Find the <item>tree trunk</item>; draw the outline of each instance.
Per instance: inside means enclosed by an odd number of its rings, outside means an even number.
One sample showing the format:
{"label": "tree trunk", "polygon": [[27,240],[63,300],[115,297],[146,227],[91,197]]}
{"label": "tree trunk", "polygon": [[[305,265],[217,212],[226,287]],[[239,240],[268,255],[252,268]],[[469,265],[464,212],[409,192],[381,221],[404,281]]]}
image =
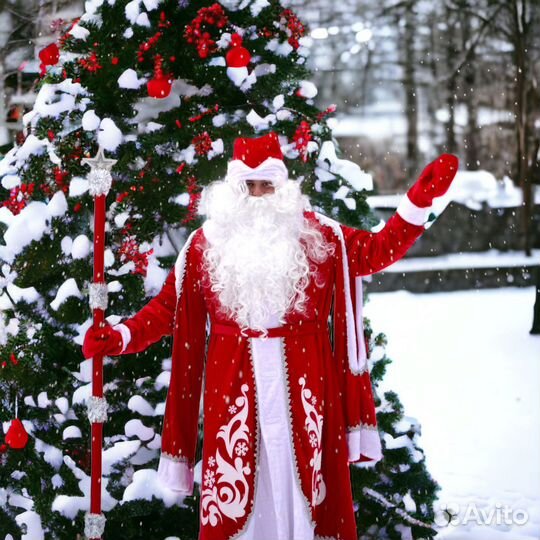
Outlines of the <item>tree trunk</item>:
{"label": "tree trunk", "polygon": [[7,121],[8,105],[7,101],[8,97],[6,93],[5,82],[5,67],[3,54],[0,58],[0,146],[7,145],[10,141],[10,136],[9,131],[5,123]]}
{"label": "tree trunk", "polygon": [[[425,89],[427,105],[428,121],[428,130],[430,142],[438,154],[439,148],[441,140],[440,124],[436,117],[436,112],[442,105],[439,95],[437,85],[432,85]],[[433,82],[438,79],[438,67],[437,56],[435,52],[437,48],[437,41],[440,35],[437,24],[440,14],[439,10],[432,14],[429,18],[428,26],[429,30],[429,50],[427,55],[430,59],[428,65]]]}
{"label": "tree trunk", "polygon": [[416,26],[415,23],[414,2],[409,0],[405,7],[404,48],[404,85],[406,105],[407,132],[406,141],[406,150],[407,172],[408,176],[415,174],[418,167],[418,94],[415,77],[415,59],[414,42]]}
{"label": "tree trunk", "polygon": [[528,73],[526,36],[527,28],[522,16],[525,12],[526,0],[513,0],[512,9],[514,32],[515,85],[516,121],[516,157],[517,179],[518,183],[522,189],[523,197],[523,212],[522,231],[524,235],[524,244],[525,252],[529,257],[531,254],[532,187],[528,173],[528,158],[529,154],[528,147],[527,118],[528,112],[527,77]]}
{"label": "tree trunk", "polygon": [[536,298],[533,311],[533,320],[532,327],[530,333],[534,335],[540,335],[540,267],[537,267],[536,272]]}
{"label": "tree trunk", "polygon": [[448,120],[446,124],[446,151],[453,155],[458,153],[456,138],[456,113],[455,109],[456,105],[457,79],[456,66],[458,54],[458,48],[456,47],[455,32],[452,22],[455,22],[455,17],[447,5],[445,7],[445,16],[448,26],[446,29],[446,47],[445,51],[446,57],[446,69],[450,75],[446,81],[446,105],[448,109]]}
{"label": "tree trunk", "polygon": [[[448,121],[446,124],[446,151],[452,154],[457,154],[456,129],[456,113],[455,109],[456,105],[456,97],[457,83],[456,79],[457,75],[453,73],[448,79],[446,87],[446,105],[448,108]],[[456,50],[452,42],[449,40],[446,52],[447,54],[447,66],[452,69],[454,65],[453,59]]]}
{"label": "tree trunk", "polygon": [[[540,265],[536,270],[536,297],[533,312],[533,321],[530,333],[536,335],[540,334]],[[530,162],[529,173],[531,186],[532,188],[533,174],[537,174],[540,170],[540,159],[539,155],[540,149],[540,134],[534,141],[532,155]]]}
{"label": "tree trunk", "polygon": [[[469,56],[468,60],[464,67],[464,101],[467,112],[467,123],[465,144],[466,164],[468,170],[479,170],[479,155],[478,140],[479,136],[478,121],[478,111],[475,91],[477,82],[476,75],[476,55],[473,51]],[[462,17],[463,31],[463,49],[467,47],[467,40],[477,29],[471,28],[471,18],[467,16]]]}

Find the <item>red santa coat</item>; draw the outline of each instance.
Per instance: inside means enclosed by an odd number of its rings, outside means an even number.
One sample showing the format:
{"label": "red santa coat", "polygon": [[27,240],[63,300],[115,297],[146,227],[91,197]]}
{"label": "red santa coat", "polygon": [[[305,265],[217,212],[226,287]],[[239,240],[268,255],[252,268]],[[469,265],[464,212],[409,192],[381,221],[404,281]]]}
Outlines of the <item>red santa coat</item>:
{"label": "red santa coat", "polygon": [[[359,461],[376,462],[382,457],[369,371],[366,363],[361,316],[361,277],[381,270],[401,258],[424,230],[419,214],[426,215],[409,203],[391,217],[381,232],[372,233],[347,227],[316,213],[306,211],[306,217],[319,227],[326,239],[336,246],[335,254],[317,266],[316,279],[312,279],[306,292],[308,300],[305,313],[289,313],[284,326],[269,330],[269,338],[280,338],[285,376],[289,427],[297,480],[316,538],[353,540],[357,538],[348,464]],[[159,294],[125,324],[131,337],[123,354],[139,352],[166,335],[173,335],[172,368],[162,434],[162,448],[158,476],[170,488],[186,494],[192,494],[200,399],[204,379],[204,420],[199,540],[223,540],[236,538],[244,531],[253,508],[259,451],[260,430],[252,343],[260,334],[242,335],[235,322],[220,312],[218,298],[203,284],[201,267],[206,241],[202,227],[191,234]],[[334,335],[331,340],[328,322],[332,315]],[[210,323],[207,337],[207,319]]]}

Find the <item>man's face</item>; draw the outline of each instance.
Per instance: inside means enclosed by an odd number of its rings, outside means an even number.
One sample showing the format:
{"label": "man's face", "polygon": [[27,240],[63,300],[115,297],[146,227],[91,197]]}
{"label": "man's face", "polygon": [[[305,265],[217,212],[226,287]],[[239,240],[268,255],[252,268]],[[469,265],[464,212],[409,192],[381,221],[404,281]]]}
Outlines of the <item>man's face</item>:
{"label": "man's face", "polygon": [[274,193],[275,189],[273,183],[267,180],[255,180],[249,179],[245,181],[250,196],[255,196],[257,197]]}

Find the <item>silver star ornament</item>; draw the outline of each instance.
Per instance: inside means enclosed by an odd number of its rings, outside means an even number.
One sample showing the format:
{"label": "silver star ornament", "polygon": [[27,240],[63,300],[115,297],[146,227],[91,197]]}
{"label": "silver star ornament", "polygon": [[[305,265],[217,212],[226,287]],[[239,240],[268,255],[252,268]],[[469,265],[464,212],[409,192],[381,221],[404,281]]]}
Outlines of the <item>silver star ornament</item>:
{"label": "silver star ornament", "polygon": [[110,171],[112,167],[116,164],[117,160],[104,157],[104,151],[102,146],[99,146],[97,153],[93,158],[85,158],[81,160],[83,164],[87,164],[93,169],[102,169]]}
{"label": "silver star ornament", "polygon": [[89,192],[91,196],[96,197],[102,195],[107,195],[110,189],[112,182],[112,178],[110,170],[118,160],[106,158],[103,152],[103,148],[100,146],[96,155],[92,158],[84,158],[81,163],[89,165],[91,169],[87,176],[87,178],[89,185]]}

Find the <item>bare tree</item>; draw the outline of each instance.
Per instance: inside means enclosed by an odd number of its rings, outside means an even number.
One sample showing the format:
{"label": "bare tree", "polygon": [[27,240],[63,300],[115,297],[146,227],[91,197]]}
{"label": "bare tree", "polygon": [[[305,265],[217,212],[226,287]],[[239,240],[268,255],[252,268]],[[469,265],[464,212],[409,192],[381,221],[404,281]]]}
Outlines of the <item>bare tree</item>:
{"label": "bare tree", "polygon": [[34,25],[31,14],[34,2],[27,2],[27,8],[22,0],[0,0],[0,145],[7,144],[10,140],[9,132],[5,122],[8,116],[8,94],[6,84],[9,79],[17,76],[19,66],[22,60],[31,56],[33,52],[31,38],[34,34]]}
{"label": "bare tree", "polygon": [[533,37],[536,33],[537,25],[539,21],[539,7],[537,3],[529,0],[507,0],[505,4],[506,20],[501,21],[498,30],[509,39],[513,46],[513,53],[515,76],[514,90],[515,94],[516,130],[516,179],[522,189],[524,206],[523,217],[523,232],[525,236],[525,250],[527,255],[531,255],[532,198],[532,184],[529,172],[529,160],[531,144],[531,114],[529,98],[529,88],[533,81],[534,75],[527,50],[532,44]]}
{"label": "bare tree", "polygon": [[[501,65],[500,73],[506,87],[510,89],[515,116],[514,129],[514,182],[523,189],[523,216],[522,229],[525,251],[529,255],[531,254],[532,228],[532,183],[529,172],[529,164],[532,158],[532,125],[539,112],[533,110],[531,97],[538,89],[538,75],[535,71],[534,61],[539,50],[539,34],[535,31],[540,21],[540,4],[535,0],[488,0],[472,2],[468,0],[446,0],[448,10],[459,13],[464,17],[463,22],[466,29],[466,44],[461,54],[462,58],[450,72],[449,79],[464,70],[467,83],[476,81],[476,74],[483,59],[479,57],[478,49],[483,44],[491,42],[491,46],[498,56],[497,60]],[[477,148],[468,148],[468,162],[472,161],[477,153]],[[472,119],[468,127],[468,135],[477,131]],[[474,108],[470,118],[475,116],[476,104],[472,101],[468,104]],[[504,45],[509,43],[510,47],[509,53]],[[471,141],[476,137],[469,136]]]}
{"label": "bare tree", "polygon": [[[13,94],[21,94],[32,86],[32,76],[29,81],[24,81],[20,68],[23,61],[33,59],[41,45],[49,41],[54,41],[53,34],[50,24],[55,18],[67,17],[68,19],[81,12],[82,0],[0,0],[0,146],[10,143],[9,127],[13,126],[8,120],[8,111]],[[15,122],[16,128],[21,126]]]}
{"label": "bare tree", "polygon": [[417,30],[416,25],[415,0],[410,0],[404,4],[404,21],[403,32],[401,37],[403,45],[403,84],[405,96],[405,111],[407,122],[406,159],[408,173],[413,174],[418,168],[419,163],[418,148],[418,89],[416,83],[416,68],[417,60],[415,50],[415,34]]}
{"label": "bare tree", "polygon": [[[465,138],[465,149],[467,170],[477,170],[480,164],[479,155],[479,147],[478,109],[477,106],[476,89],[478,81],[477,75],[477,48],[473,47],[467,56],[467,60],[463,68],[463,97],[464,103],[467,113],[467,124]],[[461,10],[460,15],[463,30],[461,35],[462,45],[462,49],[466,50],[471,37],[475,35],[477,30],[477,20],[469,17]],[[469,0],[465,0],[463,4],[468,7],[469,5]]]}

